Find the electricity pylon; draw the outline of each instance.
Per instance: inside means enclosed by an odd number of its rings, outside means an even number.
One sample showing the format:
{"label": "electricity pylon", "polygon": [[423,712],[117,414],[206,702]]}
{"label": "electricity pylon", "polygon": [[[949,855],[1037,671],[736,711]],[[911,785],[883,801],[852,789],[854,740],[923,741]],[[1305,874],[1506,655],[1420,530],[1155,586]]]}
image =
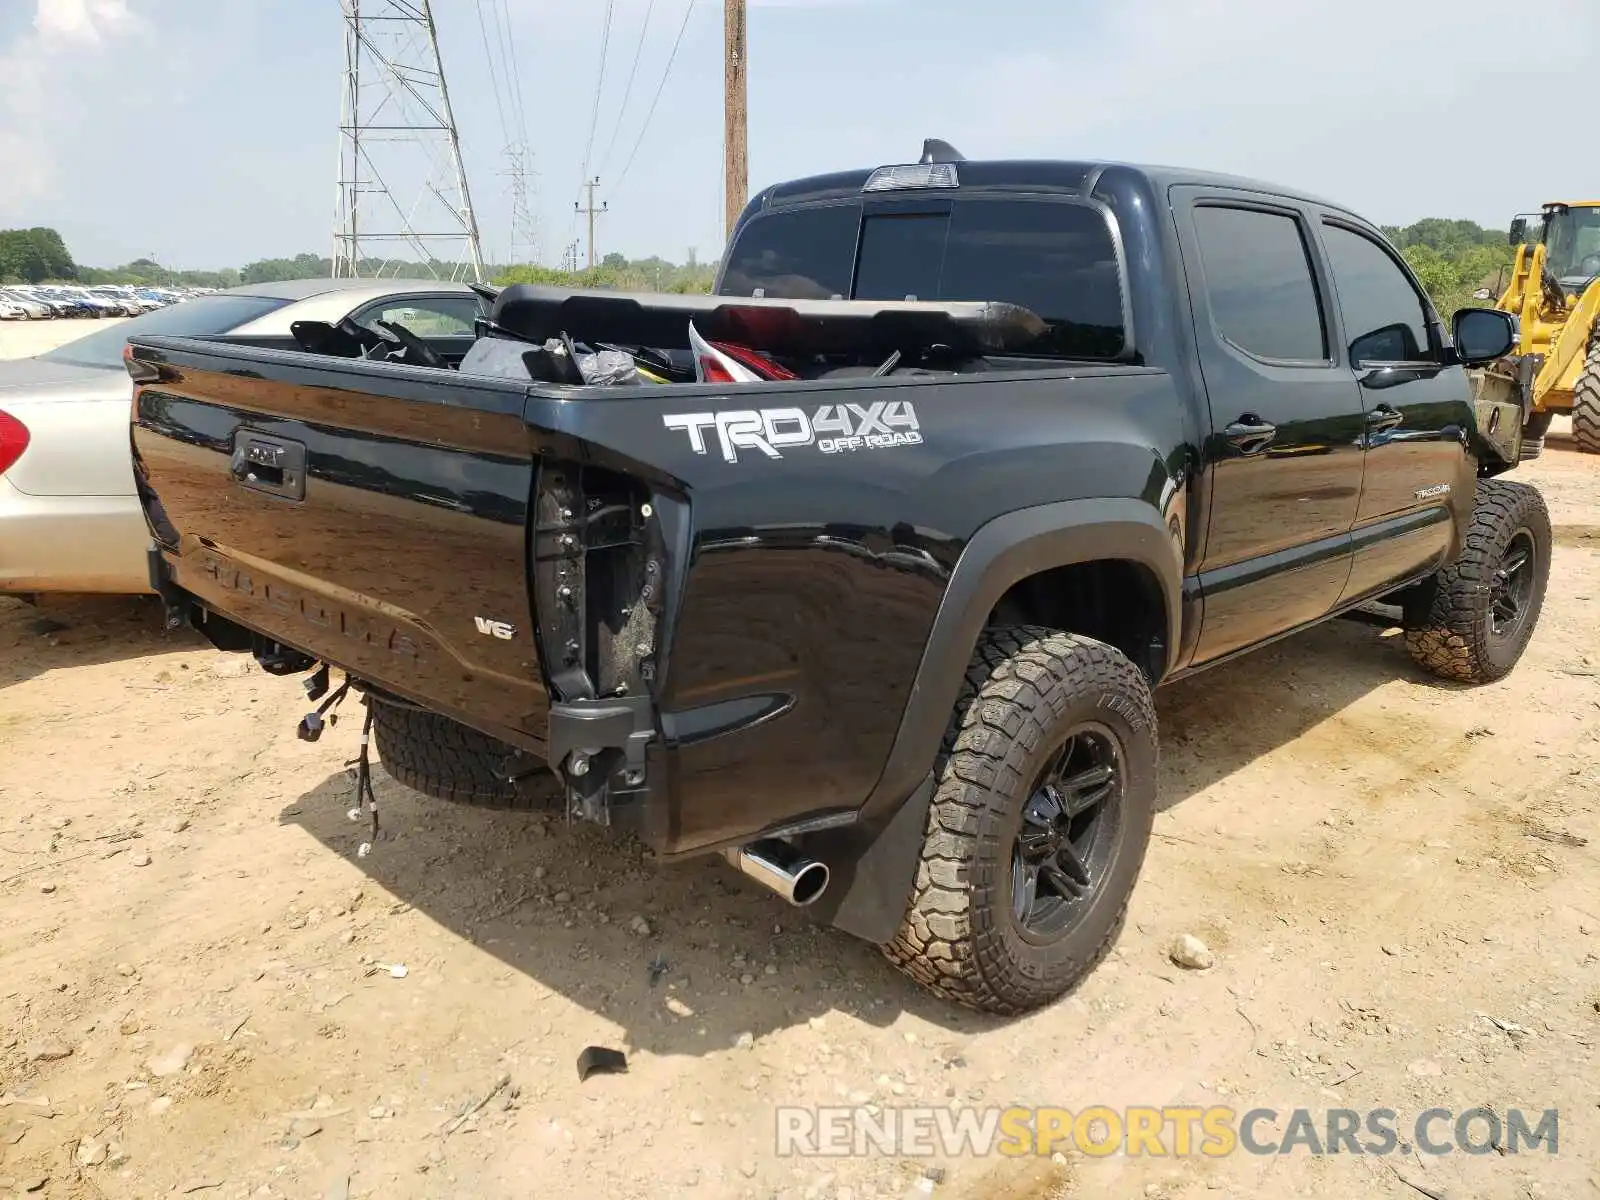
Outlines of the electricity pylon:
{"label": "electricity pylon", "polygon": [[336,277],[391,274],[414,263],[436,278],[483,280],[481,245],[429,0],[340,0],[344,24],[345,65],[332,274]]}

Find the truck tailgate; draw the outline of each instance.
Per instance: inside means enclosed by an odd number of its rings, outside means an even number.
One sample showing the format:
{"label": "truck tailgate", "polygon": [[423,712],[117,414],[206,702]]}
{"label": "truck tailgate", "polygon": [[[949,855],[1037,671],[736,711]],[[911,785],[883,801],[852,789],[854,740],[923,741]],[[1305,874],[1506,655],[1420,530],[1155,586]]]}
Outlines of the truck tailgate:
{"label": "truck tailgate", "polygon": [[[202,350],[187,341],[179,352],[153,351],[160,377],[139,389],[133,429],[136,474],[172,583],[284,645],[337,662],[364,678],[462,719],[470,710],[473,724],[535,749],[544,742],[549,708],[529,601],[526,527],[537,458],[522,415],[525,387],[488,379],[475,380],[469,408],[428,368],[369,369],[371,365],[281,352]],[[363,369],[342,386],[346,367]]]}

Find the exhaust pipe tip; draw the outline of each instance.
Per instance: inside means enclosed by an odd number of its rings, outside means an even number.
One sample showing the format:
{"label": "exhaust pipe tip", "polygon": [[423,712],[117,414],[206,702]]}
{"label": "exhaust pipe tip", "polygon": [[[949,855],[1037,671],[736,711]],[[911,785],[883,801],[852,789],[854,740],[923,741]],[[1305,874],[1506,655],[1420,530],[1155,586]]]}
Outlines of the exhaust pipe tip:
{"label": "exhaust pipe tip", "polygon": [[798,907],[807,906],[821,897],[829,882],[830,876],[829,868],[820,861],[812,860],[803,867],[795,877],[788,898],[790,903]]}
{"label": "exhaust pipe tip", "polygon": [[788,843],[777,839],[768,839],[723,852],[726,858],[743,873],[777,894],[796,907],[805,907],[819,899],[827,888],[831,874],[827,865],[802,853]]}

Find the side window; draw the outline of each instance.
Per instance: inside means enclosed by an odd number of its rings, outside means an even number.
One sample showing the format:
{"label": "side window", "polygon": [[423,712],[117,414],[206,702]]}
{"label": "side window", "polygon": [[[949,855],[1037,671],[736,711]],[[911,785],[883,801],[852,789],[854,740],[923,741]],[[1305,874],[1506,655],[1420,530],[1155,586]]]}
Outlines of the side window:
{"label": "side window", "polygon": [[1299,222],[1291,216],[1249,209],[1202,205],[1194,213],[1207,294],[1217,331],[1232,345],[1258,358],[1283,362],[1322,363],[1328,359],[1327,343],[1310,259]]}
{"label": "side window", "polygon": [[1341,226],[1324,223],[1323,232],[1346,335],[1350,339],[1349,354],[1351,366],[1383,362],[1434,361],[1424,303],[1412,283],[1386,250],[1371,238]]}
{"label": "side window", "polygon": [[369,325],[381,320],[400,325],[412,333],[423,338],[437,337],[470,336],[474,333],[474,322],[482,314],[478,300],[472,295],[413,297],[378,302],[354,315],[356,322]]}

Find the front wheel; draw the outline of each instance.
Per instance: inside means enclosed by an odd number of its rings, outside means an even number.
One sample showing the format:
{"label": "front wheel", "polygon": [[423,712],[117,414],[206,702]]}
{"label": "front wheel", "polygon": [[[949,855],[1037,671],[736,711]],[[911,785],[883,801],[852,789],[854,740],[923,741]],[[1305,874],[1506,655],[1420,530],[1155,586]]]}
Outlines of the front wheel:
{"label": "front wheel", "polygon": [[1428,608],[1406,632],[1407,649],[1417,662],[1441,678],[1481,684],[1503,678],[1515,667],[1530,640],[1540,613],[1549,575],[1552,539],[1548,512],[1540,492],[1527,485],[1499,479],[1478,480],[1475,505],[1462,552],[1456,561],[1436,574]]}
{"label": "front wheel", "polygon": [[1144,857],[1153,821],[1158,757],[1156,715],[1147,680],[1121,652],[1096,640],[1036,627],[1008,626],[987,630],[971,662],[940,760],[916,882],[901,928],[883,952],[899,969],[936,994],[981,1011],[1009,1016],[1048,1004],[1069,991],[1106,955],[1120,930]]}

